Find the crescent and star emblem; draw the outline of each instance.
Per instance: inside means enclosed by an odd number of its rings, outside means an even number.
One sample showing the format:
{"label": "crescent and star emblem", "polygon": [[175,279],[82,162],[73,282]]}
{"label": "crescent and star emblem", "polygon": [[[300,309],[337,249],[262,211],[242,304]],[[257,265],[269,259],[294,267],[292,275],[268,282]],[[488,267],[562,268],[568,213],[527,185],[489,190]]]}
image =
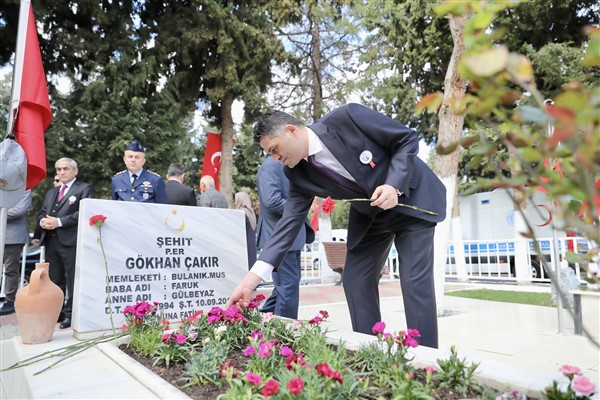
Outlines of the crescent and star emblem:
{"label": "crescent and star emblem", "polygon": [[[164,223],[167,228],[172,231],[177,232],[182,232],[185,228],[185,223],[184,219],[180,216],[178,215],[177,210],[173,210],[170,215],[166,217]],[[178,219],[179,224],[178,228],[171,225],[173,222],[177,223],[173,219]]]}
{"label": "crescent and star emblem", "polygon": [[[221,152],[220,151],[213,153],[213,155],[211,157],[211,162],[213,166],[215,166],[221,163]],[[216,162],[216,159],[219,158],[218,162]]]}

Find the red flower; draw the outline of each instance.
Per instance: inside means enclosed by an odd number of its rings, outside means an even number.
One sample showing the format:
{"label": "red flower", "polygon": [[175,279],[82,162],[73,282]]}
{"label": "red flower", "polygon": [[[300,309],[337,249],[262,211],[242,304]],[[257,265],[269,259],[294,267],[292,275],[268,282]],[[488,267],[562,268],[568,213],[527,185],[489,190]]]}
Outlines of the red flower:
{"label": "red flower", "polygon": [[323,200],[321,208],[323,213],[325,214],[329,214],[333,213],[335,207],[336,201],[330,198],[332,197],[328,196],[327,198]]}
{"label": "red flower", "polygon": [[304,383],[302,379],[300,378],[294,378],[289,381],[287,386],[291,394],[296,394],[294,395],[300,394],[300,393],[304,387]]}
{"label": "red flower", "polygon": [[261,390],[261,394],[266,397],[277,394],[279,390],[279,384],[276,380],[272,379],[268,381],[267,381],[264,386]]}
{"label": "red flower", "polygon": [[330,378],[339,382],[340,384],[343,383],[343,380],[340,372],[338,371],[336,371],[331,373]]}
{"label": "red flower", "polygon": [[107,217],[103,215],[99,214],[95,215],[93,215],[89,220],[89,225],[91,226],[95,226],[99,228],[100,228],[105,221],[106,221]]}
{"label": "red flower", "polygon": [[324,362],[317,365],[316,368],[317,373],[318,373],[327,377],[330,377],[332,373],[332,371],[327,363]]}

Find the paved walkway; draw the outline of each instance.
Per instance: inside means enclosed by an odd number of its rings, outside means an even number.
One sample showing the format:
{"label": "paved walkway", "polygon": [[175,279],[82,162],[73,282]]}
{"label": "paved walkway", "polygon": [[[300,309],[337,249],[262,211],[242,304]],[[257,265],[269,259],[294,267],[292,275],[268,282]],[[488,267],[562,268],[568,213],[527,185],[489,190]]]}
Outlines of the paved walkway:
{"label": "paved walkway", "polygon": [[[557,309],[553,308],[487,301],[445,296],[444,301],[445,316],[439,318],[440,350],[449,350],[452,345],[456,346],[459,356],[470,361],[489,359],[542,372],[557,373],[559,366],[566,364],[578,366],[600,388],[600,348],[585,338],[573,334],[573,321],[566,310],[562,311],[564,323],[563,333],[559,333]],[[342,286],[322,285],[301,286],[299,319],[309,319],[318,315],[319,310],[327,310],[330,316],[328,323],[330,330],[343,329],[352,330]],[[387,281],[380,284],[382,319],[391,331],[406,329],[399,281]],[[486,287],[494,289],[550,292],[548,286],[524,286],[493,284],[468,284],[448,283],[444,286],[446,291],[468,288]],[[0,339],[5,340],[17,335],[16,314],[0,317]],[[272,288],[262,286],[259,291],[268,296]]]}

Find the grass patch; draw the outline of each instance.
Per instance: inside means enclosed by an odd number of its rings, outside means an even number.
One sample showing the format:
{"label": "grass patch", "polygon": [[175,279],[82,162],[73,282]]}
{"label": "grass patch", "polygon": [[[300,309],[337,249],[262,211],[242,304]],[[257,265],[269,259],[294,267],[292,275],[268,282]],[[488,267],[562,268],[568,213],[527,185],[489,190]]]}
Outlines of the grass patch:
{"label": "grass patch", "polygon": [[446,292],[445,295],[459,297],[493,301],[541,306],[548,307],[555,307],[551,299],[550,293],[525,292],[517,291],[496,290],[486,289],[477,289],[475,290],[461,290]]}

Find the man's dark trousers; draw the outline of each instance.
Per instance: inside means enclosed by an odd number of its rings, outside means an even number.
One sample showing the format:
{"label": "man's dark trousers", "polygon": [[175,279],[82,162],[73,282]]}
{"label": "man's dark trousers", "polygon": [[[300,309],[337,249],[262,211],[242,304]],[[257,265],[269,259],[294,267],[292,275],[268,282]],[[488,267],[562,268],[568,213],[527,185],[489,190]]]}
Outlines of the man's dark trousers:
{"label": "man's dark trousers", "polygon": [[[438,334],[433,267],[433,239],[436,223],[430,222],[388,210],[378,214],[359,245],[348,251],[346,263],[343,274],[343,283],[354,331],[372,335],[372,326],[382,318],[379,309],[379,294],[378,287],[380,272],[386,261],[393,240],[398,251],[400,279],[407,324],[407,328],[419,330],[422,336],[419,341],[423,346],[438,348]],[[385,321],[390,331],[401,330],[392,326],[393,321]]]}

